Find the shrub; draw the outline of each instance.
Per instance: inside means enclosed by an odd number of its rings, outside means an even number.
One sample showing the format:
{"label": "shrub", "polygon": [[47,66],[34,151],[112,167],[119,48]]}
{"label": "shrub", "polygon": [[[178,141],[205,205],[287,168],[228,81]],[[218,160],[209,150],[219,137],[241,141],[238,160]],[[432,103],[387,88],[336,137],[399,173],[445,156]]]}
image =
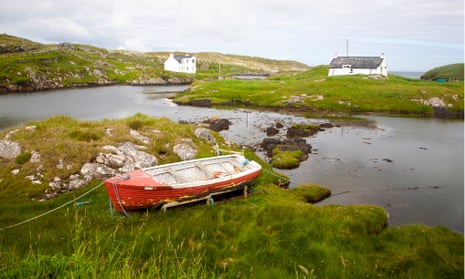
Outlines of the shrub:
{"label": "shrub", "polygon": [[21,165],[27,162],[28,162],[31,157],[31,153],[29,152],[25,152],[16,157],[16,163]]}

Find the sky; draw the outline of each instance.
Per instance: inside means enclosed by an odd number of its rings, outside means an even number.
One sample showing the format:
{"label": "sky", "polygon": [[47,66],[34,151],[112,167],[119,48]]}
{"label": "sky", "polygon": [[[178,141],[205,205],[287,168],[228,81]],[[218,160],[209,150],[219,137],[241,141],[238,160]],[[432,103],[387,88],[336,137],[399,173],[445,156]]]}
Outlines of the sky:
{"label": "sky", "polygon": [[141,51],[179,51],[189,53],[208,51],[297,61],[313,66],[329,63],[336,53],[341,56],[377,56],[384,52],[389,71],[416,71],[423,72],[435,67],[464,62],[464,0],[310,0],[132,0],[2,0],[0,8],[0,32],[29,39],[40,43],[55,43],[66,42],[88,44],[109,49],[121,49]]}

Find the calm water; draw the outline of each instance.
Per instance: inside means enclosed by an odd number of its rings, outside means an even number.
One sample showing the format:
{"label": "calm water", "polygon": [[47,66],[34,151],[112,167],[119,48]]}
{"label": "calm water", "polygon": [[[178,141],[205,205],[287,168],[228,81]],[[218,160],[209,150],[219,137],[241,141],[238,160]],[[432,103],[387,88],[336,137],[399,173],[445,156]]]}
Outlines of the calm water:
{"label": "calm water", "polygon": [[[350,127],[328,129],[307,140],[317,151],[296,170],[283,171],[291,177],[291,187],[303,183],[316,183],[331,187],[333,195],[321,204],[374,204],[384,207],[389,211],[392,225],[419,223],[433,226],[442,225],[463,233],[464,209],[464,138],[463,121],[447,121],[443,120],[379,117],[367,117],[377,122],[378,129]],[[220,133],[228,140],[242,144],[257,146],[265,136],[265,128],[274,124],[278,121],[285,124],[308,122],[308,119],[275,113],[238,110],[223,110],[178,106],[167,99],[187,87],[141,87],[119,86],[69,90],[62,90],[25,94],[0,95],[0,129],[60,114],[84,120],[96,120],[129,117],[138,112],[157,117],[164,116],[175,120],[196,121],[211,116],[227,118],[233,122],[229,130]],[[279,136],[284,136],[284,129]]]}

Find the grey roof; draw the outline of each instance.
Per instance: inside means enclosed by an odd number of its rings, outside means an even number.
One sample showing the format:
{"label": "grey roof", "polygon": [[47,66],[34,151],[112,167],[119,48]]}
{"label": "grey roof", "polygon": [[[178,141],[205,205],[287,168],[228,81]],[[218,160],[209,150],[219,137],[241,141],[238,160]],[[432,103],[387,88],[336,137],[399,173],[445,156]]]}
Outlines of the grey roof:
{"label": "grey roof", "polygon": [[194,56],[188,55],[175,55],[174,57],[179,63],[183,62],[180,60],[184,59],[195,58]]}
{"label": "grey roof", "polygon": [[378,68],[381,64],[383,62],[384,58],[377,56],[372,57],[352,56],[343,56],[339,57],[333,58],[329,65],[329,68],[342,68],[344,64],[345,65],[351,65],[351,68],[355,68],[374,69]]}

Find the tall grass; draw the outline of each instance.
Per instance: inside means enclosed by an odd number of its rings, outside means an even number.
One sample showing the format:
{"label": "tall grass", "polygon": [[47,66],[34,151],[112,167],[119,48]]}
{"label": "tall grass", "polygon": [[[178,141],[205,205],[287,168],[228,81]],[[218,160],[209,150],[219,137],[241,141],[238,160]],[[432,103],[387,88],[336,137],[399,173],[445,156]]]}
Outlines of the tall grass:
{"label": "tall grass", "polygon": [[[247,199],[235,199],[209,206],[193,205],[170,209],[165,213],[156,211],[132,213],[130,219],[109,210],[108,197],[103,186],[81,199],[88,202],[84,205],[73,204],[25,224],[7,229],[3,228],[46,212],[82,195],[88,188],[60,195],[55,199],[43,202],[31,201],[31,194],[39,191],[21,179],[21,174],[12,175],[9,168],[16,167],[16,162],[8,162],[1,167],[0,226],[0,278],[234,278],[357,278],[361,277],[424,278],[463,278],[463,236],[441,227],[414,226],[386,228],[387,214],[383,208],[367,205],[349,206],[331,205],[322,207],[309,204],[316,196],[327,195],[326,190],[308,186],[290,191],[277,186],[285,178],[276,173],[253,152],[246,150],[246,157],[260,162],[264,169],[253,185],[253,194]],[[70,137],[69,132],[73,130],[94,132],[103,127],[113,127],[112,139],[118,142],[127,140],[130,127],[135,128],[142,134],[156,129],[163,132],[154,134],[156,140],[147,147],[156,154],[160,144],[164,145],[193,134],[192,125],[177,125],[164,118],[155,119],[140,114],[127,119],[103,121],[100,126],[95,122],[80,122],[64,117],[35,122],[37,139],[48,138],[51,146],[63,140],[70,144],[69,150],[77,151],[75,143],[91,151],[104,144],[114,144],[108,137],[88,141]],[[12,136],[15,140],[28,142],[31,138],[30,131],[25,132],[20,130]],[[196,143],[202,151],[199,156],[214,154],[210,147],[200,141]],[[87,187],[95,187],[101,181],[95,181]],[[26,169],[28,163],[23,163],[21,168]],[[26,147],[34,151],[32,143]],[[167,161],[172,156],[164,153]],[[86,152],[75,153],[79,157]],[[46,145],[39,150],[47,150]]]}

